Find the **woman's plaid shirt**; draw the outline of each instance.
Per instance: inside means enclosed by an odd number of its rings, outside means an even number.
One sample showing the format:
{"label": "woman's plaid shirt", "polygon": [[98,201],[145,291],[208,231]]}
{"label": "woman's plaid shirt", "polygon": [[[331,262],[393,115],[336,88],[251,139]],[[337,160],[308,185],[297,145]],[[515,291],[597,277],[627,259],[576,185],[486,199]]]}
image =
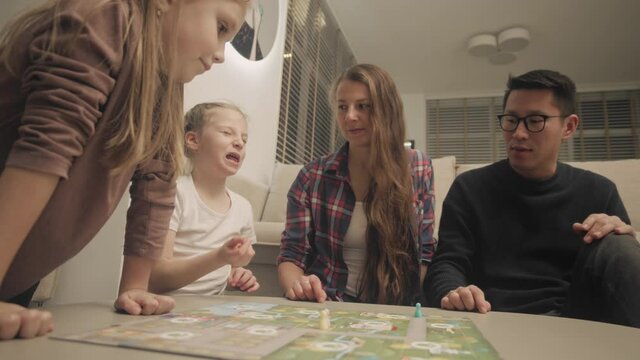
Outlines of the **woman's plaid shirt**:
{"label": "woman's plaid shirt", "polygon": [[[291,262],[301,268],[307,275],[314,274],[322,281],[328,296],[336,300],[340,300],[346,287],[348,270],[343,258],[343,240],[349,226],[356,199],[349,182],[347,161],[348,153],[348,142],[335,153],[313,161],[302,168],[288,193],[287,217],[285,230],[282,235],[281,245],[277,263]],[[420,263],[430,263],[438,241],[433,237],[434,211],[435,204],[432,161],[421,151],[412,150],[410,156],[415,204],[421,253]]]}

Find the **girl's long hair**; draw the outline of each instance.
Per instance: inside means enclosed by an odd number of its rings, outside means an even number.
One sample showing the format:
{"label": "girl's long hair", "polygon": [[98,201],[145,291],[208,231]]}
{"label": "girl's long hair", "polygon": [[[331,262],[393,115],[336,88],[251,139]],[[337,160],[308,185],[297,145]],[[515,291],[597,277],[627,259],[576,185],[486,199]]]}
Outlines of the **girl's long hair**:
{"label": "girl's long hair", "polygon": [[[127,45],[132,52],[132,84],[126,104],[113,123],[105,151],[105,161],[112,169],[113,173],[119,173],[155,157],[169,162],[173,165],[174,176],[182,171],[183,163],[183,96],[182,85],[175,81],[176,72],[171,60],[176,51],[177,36],[167,44],[163,44],[161,20],[162,12],[167,3],[161,0],[132,0],[121,2],[121,8],[129,20],[125,38],[131,35],[131,31],[140,31],[135,42]],[[60,20],[60,0],[50,0],[18,17],[4,29],[0,42],[0,62],[15,75],[19,64],[12,63],[10,54],[21,45],[25,33],[42,22],[53,21],[46,53],[63,52],[74,44],[65,44],[62,48],[55,42],[62,29],[63,25]],[[93,11],[98,12],[101,7],[115,4],[113,0],[102,0],[95,3]],[[140,14],[140,29],[133,29],[135,14]],[[178,24],[172,24],[174,31]],[[82,32],[82,28],[72,30]],[[183,2],[179,2],[174,5],[179,6]]]}
{"label": "girl's long hair", "polygon": [[[109,150],[107,160],[113,165],[116,172],[153,158],[158,157],[170,162],[174,170],[174,177],[181,173],[184,165],[183,148],[183,86],[176,81],[176,68],[173,63],[177,49],[177,35],[167,43],[163,45],[161,19],[157,12],[162,12],[161,1],[155,0],[134,0],[143,15],[142,32],[135,49],[131,95],[126,106],[126,116],[119,125],[113,128],[114,133],[107,145]],[[177,34],[177,23],[173,22],[171,34]],[[174,6],[180,6],[182,2],[178,1]]]}
{"label": "girl's long hair", "polygon": [[335,103],[338,85],[345,80],[364,84],[369,90],[372,108],[370,115],[371,139],[369,166],[372,177],[366,197],[364,207],[368,223],[366,233],[366,254],[365,265],[358,284],[357,294],[360,301],[389,304],[413,304],[419,294],[419,272],[416,217],[413,208],[413,193],[408,154],[404,146],[405,132],[405,123],[402,102],[394,82],[387,72],[374,65],[360,64],[347,69],[335,82],[331,92],[331,98]]}

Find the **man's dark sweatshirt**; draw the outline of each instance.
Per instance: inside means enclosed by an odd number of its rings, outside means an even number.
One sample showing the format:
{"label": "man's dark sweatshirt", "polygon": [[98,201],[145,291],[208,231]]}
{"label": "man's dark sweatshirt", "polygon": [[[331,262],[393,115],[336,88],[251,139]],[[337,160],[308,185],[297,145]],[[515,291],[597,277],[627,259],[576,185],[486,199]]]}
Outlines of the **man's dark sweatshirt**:
{"label": "man's dark sweatshirt", "polygon": [[560,312],[566,300],[574,263],[584,236],[573,232],[572,223],[584,221],[589,214],[600,213],[616,215],[629,225],[629,218],[614,184],[605,177],[560,163],[554,176],[544,181],[527,180],[516,173],[505,159],[485,167],[464,173],[456,178],[444,202],[440,226],[438,248],[429,269],[425,287],[425,295],[430,306],[439,307],[443,296],[460,286],[475,285],[483,290],[494,311],[502,311],[540,314]]}

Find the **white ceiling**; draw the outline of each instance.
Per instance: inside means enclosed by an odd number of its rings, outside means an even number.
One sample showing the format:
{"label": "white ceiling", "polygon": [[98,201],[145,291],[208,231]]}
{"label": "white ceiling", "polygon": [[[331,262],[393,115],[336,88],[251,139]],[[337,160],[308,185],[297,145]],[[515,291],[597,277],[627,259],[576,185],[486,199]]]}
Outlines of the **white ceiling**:
{"label": "white ceiling", "polygon": [[[503,91],[509,73],[517,75],[536,68],[546,68],[560,71],[570,76],[582,90],[625,86],[640,87],[640,0],[370,0],[327,0],[359,62],[375,63],[390,71],[402,93],[424,93],[427,97],[472,96]],[[514,25],[523,26],[531,32],[531,44],[517,55],[518,59],[513,64],[498,66],[489,64],[487,59],[469,56],[466,51],[466,43],[469,37],[482,32],[496,32]]]}

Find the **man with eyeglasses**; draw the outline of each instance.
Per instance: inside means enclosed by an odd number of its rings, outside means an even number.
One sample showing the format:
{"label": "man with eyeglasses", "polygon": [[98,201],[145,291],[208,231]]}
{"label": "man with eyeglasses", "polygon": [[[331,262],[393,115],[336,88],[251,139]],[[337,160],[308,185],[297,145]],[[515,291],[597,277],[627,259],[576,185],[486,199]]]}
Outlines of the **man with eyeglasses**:
{"label": "man with eyeglasses", "polygon": [[439,233],[439,245],[431,264],[425,284],[425,296],[430,306],[453,310],[487,312],[491,310],[563,316],[611,322],[640,328],[640,247],[622,201],[614,184],[605,177],[558,162],[561,143],[571,137],[579,123],[575,102],[575,84],[566,76],[550,70],[535,70],[509,80],[503,102],[503,114],[497,116],[506,144],[507,158],[485,167],[464,173],[456,178],[444,202]]}

